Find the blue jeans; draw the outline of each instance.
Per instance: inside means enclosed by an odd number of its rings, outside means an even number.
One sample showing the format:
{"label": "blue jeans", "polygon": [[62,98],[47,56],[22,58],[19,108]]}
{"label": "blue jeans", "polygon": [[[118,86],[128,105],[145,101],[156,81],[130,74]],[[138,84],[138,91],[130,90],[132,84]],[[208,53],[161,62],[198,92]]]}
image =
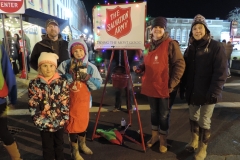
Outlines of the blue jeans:
{"label": "blue jeans", "polygon": [[190,116],[189,118],[194,121],[197,121],[200,127],[206,129],[210,129],[211,125],[211,119],[215,105],[216,104],[210,104],[208,105],[203,105],[199,106],[195,105],[189,105],[189,110]]}
{"label": "blue jeans", "polygon": [[177,93],[177,91],[172,91],[174,92],[170,93],[170,98],[160,98],[148,97],[148,99],[150,106],[151,116],[151,120],[152,130],[159,131],[160,134],[168,134],[169,124],[170,115],[171,109]]}

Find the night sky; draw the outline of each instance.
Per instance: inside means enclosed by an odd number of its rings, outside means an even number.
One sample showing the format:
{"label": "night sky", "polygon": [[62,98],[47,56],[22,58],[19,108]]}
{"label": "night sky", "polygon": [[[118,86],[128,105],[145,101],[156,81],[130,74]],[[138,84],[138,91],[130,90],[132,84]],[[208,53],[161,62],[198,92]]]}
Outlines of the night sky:
{"label": "night sky", "polygon": [[[147,15],[152,17],[163,16],[169,18],[192,18],[197,14],[202,14],[207,19],[215,19],[217,16],[221,19],[227,19],[227,17],[230,11],[235,9],[235,7],[240,8],[240,0],[147,0]],[[104,5],[105,4],[105,0],[83,0],[89,15],[92,19],[92,8],[99,3],[100,5]],[[110,4],[114,4],[115,1],[118,3],[116,4],[124,3],[127,1],[126,0],[107,0]],[[131,3],[135,0],[130,0],[127,2]],[[136,0],[136,2],[141,2],[144,0]]]}

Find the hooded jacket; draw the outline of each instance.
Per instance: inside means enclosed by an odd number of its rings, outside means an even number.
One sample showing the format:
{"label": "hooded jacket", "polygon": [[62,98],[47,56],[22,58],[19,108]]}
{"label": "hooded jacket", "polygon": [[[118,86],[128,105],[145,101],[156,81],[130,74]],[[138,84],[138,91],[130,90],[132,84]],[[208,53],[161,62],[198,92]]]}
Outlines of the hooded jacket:
{"label": "hooded jacket", "polygon": [[38,59],[42,51],[43,52],[49,52],[58,54],[59,58],[58,63],[58,65],[65,60],[66,60],[70,58],[68,52],[68,42],[62,39],[62,37],[59,33],[58,40],[57,40],[59,43],[59,50],[58,48],[59,53],[56,53],[56,51],[53,46],[53,41],[50,39],[49,39],[47,35],[44,38],[43,36],[43,40],[35,44],[35,45],[32,52],[30,62],[31,67],[35,70],[37,70],[38,66]]}
{"label": "hooded jacket", "polygon": [[34,123],[37,127],[39,130],[44,131],[54,132],[64,127],[64,125],[69,118],[69,87],[66,81],[61,78],[57,72],[50,81],[47,81],[43,76],[39,75],[34,79],[29,82],[28,95],[29,93],[29,110],[32,117]]}
{"label": "hooded jacket", "polygon": [[221,93],[225,82],[227,77],[227,60],[224,48],[222,44],[210,38],[210,34],[206,34],[201,40],[197,41],[192,37],[189,39],[190,45],[186,50],[184,54],[184,58],[186,63],[186,68],[183,76],[181,80],[180,91],[185,93],[188,104],[197,105],[202,105],[207,104],[208,96],[213,95],[211,96],[217,97],[218,101],[220,101],[222,97]]}
{"label": "hooded jacket", "polygon": [[[88,60],[88,49],[86,43],[81,39],[76,39],[69,42],[69,44],[68,51],[69,49],[69,54],[71,54],[70,51],[72,44],[76,43],[80,43],[84,46],[86,54],[83,60],[83,65],[86,66],[87,66],[87,73],[91,75],[90,79],[87,82],[86,80],[87,87],[88,85],[89,90],[96,90],[100,88],[102,83],[102,78],[96,66],[90,62]],[[71,59],[69,59],[64,61],[59,65],[58,70],[59,74],[63,77],[66,78],[69,83],[69,84],[73,82],[73,78],[69,71],[70,69]],[[91,103],[90,101],[90,105],[91,107]]]}

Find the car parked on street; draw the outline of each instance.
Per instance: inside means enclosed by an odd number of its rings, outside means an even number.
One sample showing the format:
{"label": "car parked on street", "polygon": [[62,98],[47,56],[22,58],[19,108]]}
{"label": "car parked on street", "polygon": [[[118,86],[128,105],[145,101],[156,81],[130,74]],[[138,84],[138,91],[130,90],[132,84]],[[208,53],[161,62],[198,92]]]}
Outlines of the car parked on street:
{"label": "car parked on street", "polygon": [[240,50],[240,44],[235,44],[233,48],[233,50]]}
{"label": "car parked on street", "polygon": [[181,51],[183,55],[188,46],[186,45],[181,44],[180,45],[179,44],[180,48]]}

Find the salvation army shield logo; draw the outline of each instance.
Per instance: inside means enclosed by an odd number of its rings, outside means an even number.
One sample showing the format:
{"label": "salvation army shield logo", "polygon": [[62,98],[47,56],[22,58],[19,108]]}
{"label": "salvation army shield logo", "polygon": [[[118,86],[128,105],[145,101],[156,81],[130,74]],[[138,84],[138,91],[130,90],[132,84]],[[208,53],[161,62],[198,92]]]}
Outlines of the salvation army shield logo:
{"label": "salvation army shield logo", "polygon": [[114,9],[106,9],[106,22],[105,24],[106,32],[110,35],[118,39],[126,35],[130,32],[132,28],[131,13],[131,7],[126,8],[122,8],[118,6]]}

